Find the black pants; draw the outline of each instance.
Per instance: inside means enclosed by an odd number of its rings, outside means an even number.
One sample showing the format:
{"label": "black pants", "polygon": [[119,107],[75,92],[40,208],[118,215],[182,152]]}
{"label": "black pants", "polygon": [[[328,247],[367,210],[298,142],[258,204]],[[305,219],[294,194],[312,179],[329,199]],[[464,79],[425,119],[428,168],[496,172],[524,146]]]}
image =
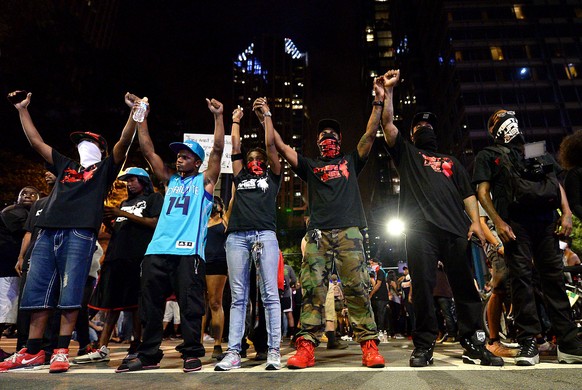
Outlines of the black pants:
{"label": "black pants", "polygon": [[201,343],[201,326],[205,308],[205,263],[199,256],[155,255],[149,255],[144,258],[142,265],[141,300],[140,306],[143,329],[143,341],[137,351],[140,357],[144,357],[153,362],[162,358],[159,349],[163,336],[163,320],[166,298],[175,293],[180,309],[182,334],[184,342],[176,347],[184,359],[191,357],[202,357],[205,353],[204,347]]}
{"label": "black pants", "polygon": [[542,331],[536,307],[532,277],[532,260],[538,272],[547,310],[552,323],[552,328],[557,337],[558,344],[565,345],[571,343],[576,336],[577,330],[575,323],[571,320],[571,310],[565,289],[562,258],[562,253],[559,247],[559,239],[554,235],[555,223],[548,223],[531,221],[523,222],[518,222],[511,220],[510,225],[517,239],[506,246],[505,250],[506,262],[510,273],[512,301],[518,332],[517,336],[518,340],[534,337]]}
{"label": "black pants", "polygon": [[438,329],[433,296],[433,292],[436,282],[437,262],[442,260],[454,296],[458,318],[459,337],[469,337],[477,330],[482,328],[481,313],[481,299],[474,283],[474,276],[471,266],[471,257],[466,237],[460,237],[427,223],[416,224],[406,236],[406,246],[412,283],[412,297],[416,322],[416,328],[413,332],[413,340],[415,347],[426,348],[431,348],[438,334]]}
{"label": "black pants", "polygon": [[390,314],[389,310],[387,307],[390,301],[384,300],[375,299],[371,298],[371,303],[376,323],[379,331],[386,331],[391,334],[390,323],[387,319]]}

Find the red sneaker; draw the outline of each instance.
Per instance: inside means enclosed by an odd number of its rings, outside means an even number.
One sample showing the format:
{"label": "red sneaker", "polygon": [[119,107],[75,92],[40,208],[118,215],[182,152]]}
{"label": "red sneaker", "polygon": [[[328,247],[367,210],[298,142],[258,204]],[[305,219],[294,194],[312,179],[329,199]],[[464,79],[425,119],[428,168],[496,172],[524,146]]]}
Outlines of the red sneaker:
{"label": "red sneaker", "polygon": [[49,373],[57,373],[69,371],[68,370],[70,366],[68,358],[69,349],[65,348],[61,348],[59,349],[55,349],[52,355],[50,362],[50,368]]}
{"label": "red sneaker", "polygon": [[379,353],[377,345],[376,340],[367,340],[360,343],[363,355],[362,358],[362,364],[370,368],[381,368],[385,366],[385,361],[382,355]]}
{"label": "red sneaker", "polygon": [[295,342],[296,347],[297,351],[295,355],[289,358],[287,362],[287,367],[291,369],[302,369],[307,367],[311,367],[315,365],[315,359],[314,354],[315,344],[308,340],[303,337],[299,337]]}
{"label": "red sneaker", "polygon": [[38,366],[39,367],[44,364],[45,358],[45,353],[43,349],[36,354],[31,354],[27,353],[27,349],[23,348],[2,362],[0,364],[0,372],[5,372],[9,370],[18,369],[33,369]]}

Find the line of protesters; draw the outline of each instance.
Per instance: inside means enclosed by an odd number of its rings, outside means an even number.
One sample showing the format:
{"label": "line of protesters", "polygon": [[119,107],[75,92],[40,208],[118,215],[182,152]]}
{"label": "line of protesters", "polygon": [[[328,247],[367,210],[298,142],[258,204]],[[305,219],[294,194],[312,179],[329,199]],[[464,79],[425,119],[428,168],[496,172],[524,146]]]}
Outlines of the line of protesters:
{"label": "line of protesters", "polygon": [[[257,98],[252,107],[265,132],[265,149],[254,149],[243,155],[240,146],[241,108],[233,110],[232,129],[234,189],[232,208],[225,229],[225,252],[232,298],[229,320],[228,349],[213,369],[223,372],[240,367],[252,263],[256,269],[267,329],[267,370],[281,369],[281,312],[277,276],[279,250],[276,235],[276,199],[281,181],[280,154],[299,177],[307,183],[310,215],[299,281],[302,289],[301,312],[295,343],[297,353],[286,361],[289,369],[302,369],[315,365],[315,348],[320,343],[317,333],[326,325],[325,304],[331,273],[336,271],[342,285],[354,341],[361,345],[363,366],[381,369],[386,364],[378,349],[379,337],[368,289],[370,284],[361,230],[367,226],[357,180],[366,162],[378,130],[382,128],[386,144],[401,177],[400,214],[409,222],[406,247],[413,287],[411,291],[414,317],[412,368],[433,364],[433,352],[438,333],[433,296],[439,260],[444,266],[455,301],[458,319],[457,337],[462,346],[464,363],[501,366],[505,361],[489,351],[481,322],[481,299],[474,285],[467,244],[473,239],[484,245],[486,237],[480,222],[477,197],[496,227],[510,270],[520,349],[516,357],[517,364],[532,365],[538,362],[535,336],[540,332],[539,320],[531,307],[531,259],[541,271],[548,306],[558,340],[558,361],[567,363],[582,362],[582,342],[569,315],[557,235],[569,236],[571,229],[571,211],[561,185],[557,182],[558,197],[533,213],[503,191],[516,178],[510,168],[524,161],[524,141],[513,113],[502,109],[493,115],[488,129],[498,147],[479,152],[473,181],[457,159],[437,152],[434,114],[421,112],[413,118],[409,143],[394,124],[393,91],[400,77],[399,70],[390,70],[373,81],[375,98],[366,128],[354,152],[343,153],[341,124],[331,118],[319,121],[317,131],[318,158],[305,158],[283,140],[275,129],[267,98]],[[143,100],[129,93],[124,96],[131,113],[110,155],[106,139],[92,132],[71,133],[79,153],[79,162],[64,156],[43,141],[28,112],[31,93],[15,104],[26,136],[33,148],[52,166],[57,179],[36,220],[37,238],[33,241],[27,277],[19,308],[32,314],[25,346],[0,364],[0,372],[44,365],[43,334],[56,308],[61,312],[56,345],[50,358],[50,373],[69,370],[69,345],[83,298],[102,218],[115,220],[114,232],[97,288],[89,305],[99,309],[135,309],[138,305],[136,291],[140,290],[140,330],[134,336],[136,342],[115,372],[139,371],[158,368],[162,359],[163,318],[166,299],[174,292],[180,309],[183,340],[176,348],[182,356],[184,373],[201,370],[204,353],[202,327],[209,268],[204,255],[215,186],[219,176],[224,145],[223,104],[215,99],[205,100],[214,120],[214,141],[208,157],[199,143],[189,140],[169,144],[176,157],[175,169],[168,168],[156,152],[148,128],[149,104],[143,122],[136,122],[132,116]],[[121,178],[127,180],[130,197],[119,209],[103,206],[107,193],[119,173],[136,130],[141,150],[156,177],[165,184],[165,197],[153,192],[148,174],[141,167],[126,170]],[[101,359],[108,358],[107,342],[116,317],[107,320],[100,350],[86,352]],[[224,274],[213,264],[212,275]],[[207,158],[209,167],[201,173],[200,168]]]}

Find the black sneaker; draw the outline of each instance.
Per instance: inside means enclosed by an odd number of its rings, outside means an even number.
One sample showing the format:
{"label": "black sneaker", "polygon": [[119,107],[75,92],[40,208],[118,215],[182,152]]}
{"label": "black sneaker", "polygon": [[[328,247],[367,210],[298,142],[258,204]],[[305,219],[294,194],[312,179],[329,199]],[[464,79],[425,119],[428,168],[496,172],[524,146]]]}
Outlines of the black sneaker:
{"label": "black sneaker", "polygon": [[485,343],[486,337],[485,332],[481,330],[477,330],[470,338],[462,338],[460,342],[464,349],[463,356],[462,354],[463,363],[470,364],[478,364],[486,366],[503,366],[504,362],[502,358],[494,355],[486,348]]}
{"label": "black sneaker", "polygon": [[535,338],[531,337],[523,340],[519,340],[519,351],[515,359],[515,364],[518,366],[532,366],[539,363],[539,353],[536,342]]}
{"label": "black sneaker", "polygon": [[217,359],[218,359],[222,356],[223,358],[223,351],[221,346],[215,345],[213,349],[212,358]]}
{"label": "black sneaker", "polygon": [[202,367],[202,364],[199,358],[195,357],[192,357],[184,359],[183,370],[186,374],[187,373],[195,371],[200,371]]}
{"label": "black sneaker", "polygon": [[120,373],[132,371],[138,371],[147,370],[158,369],[160,366],[159,362],[155,363],[153,362],[149,362],[143,358],[137,358],[133,359],[121,364],[115,371],[116,373]]}
{"label": "black sneaker", "polygon": [[418,347],[414,349],[412,354],[409,360],[410,367],[425,367],[429,365],[429,364],[433,364],[433,348],[427,349]]}
{"label": "black sneaker", "polygon": [[575,342],[571,344],[563,345],[558,345],[557,351],[559,363],[573,364],[574,363],[582,363],[582,340],[576,338]]}

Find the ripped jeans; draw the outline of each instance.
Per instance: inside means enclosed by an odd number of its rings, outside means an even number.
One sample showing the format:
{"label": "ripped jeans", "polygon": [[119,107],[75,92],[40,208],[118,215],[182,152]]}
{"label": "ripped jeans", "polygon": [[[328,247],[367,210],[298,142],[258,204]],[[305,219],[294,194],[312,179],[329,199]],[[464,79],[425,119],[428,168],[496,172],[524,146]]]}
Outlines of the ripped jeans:
{"label": "ripped jeans", "polygon": [[57,307],[61,309],[77,309],[81,308],[84,288],[87,280],[93,254],[96,248],[96,233],[90,229],[42,229],[39,234],[35,243],[31,243],[34,247],[30,259],[30,266],[20,305],[20,310],[50,309]]}
{"label": "ripped jeans", "polygon": [[281,312],[277,280],[278,273],[279,251],[278,242],[274,231],[267,230],[237,231],[229,233],[226,243],[227,260],[232,300],[230,311],[229,334],[228,350],[241,351],[241,340],[244,336],[246,315],[250,286],[249,275],[252,261],[254,261],[259,279],[258,285],[265,310],[268,338],[267,344],[269,349],[279,349],[281,338]]}

